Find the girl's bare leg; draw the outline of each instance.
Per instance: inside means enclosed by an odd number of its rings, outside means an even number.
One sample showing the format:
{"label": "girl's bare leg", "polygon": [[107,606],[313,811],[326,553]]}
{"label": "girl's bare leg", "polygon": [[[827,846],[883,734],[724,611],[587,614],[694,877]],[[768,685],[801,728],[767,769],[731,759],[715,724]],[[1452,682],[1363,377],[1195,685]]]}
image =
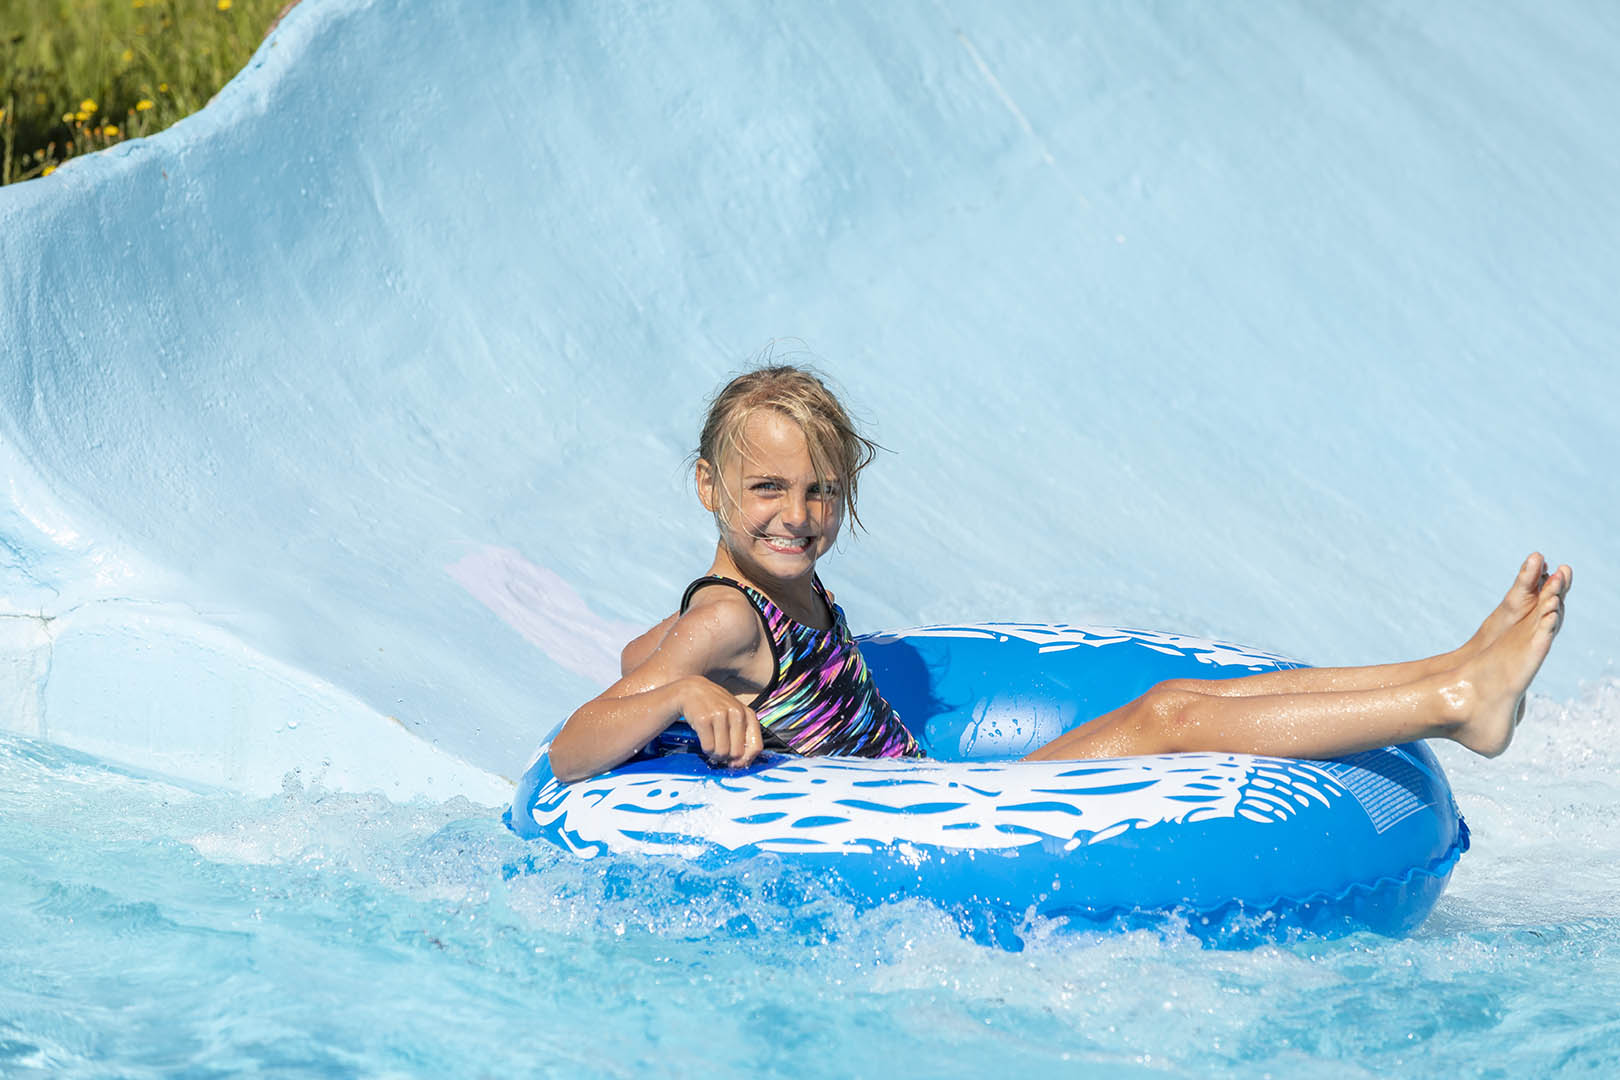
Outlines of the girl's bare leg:
{"label": "girl's bare leg", "polygon": [[1489,757],[1506,749],[1523,709],[1523,698],[1560,628],[1568,579],[1561,572],[1546,579],[1534,608],[1491,644],[1445,673],[1426,675],[1395,687],[1218,697],[1163,683],[1139,699],[1077,728],[1028,755],[1028,760],[1067,760],[1191,751],[1211,751],[1308,758],[1325,758],[1424,738],[1447,737]]}
{"label": "girl's bare leg", "polygon": [[[1466,644],[1450,652],[1415,661],[1357,667],[1289,669],[1224,680],[1179,679],[1170,681],[1171,688],[1215,696],[1238,697],[1330,691],[1348,691],[1396,687],[1451,671],[1467,659],[1483,651],[1532,610],[1549,576],[1544,558],[1533,552],[1524,562],[1505,596]],[[1573,572],[1564,565],[1555,572],[1565,576],[1566,594]]]}

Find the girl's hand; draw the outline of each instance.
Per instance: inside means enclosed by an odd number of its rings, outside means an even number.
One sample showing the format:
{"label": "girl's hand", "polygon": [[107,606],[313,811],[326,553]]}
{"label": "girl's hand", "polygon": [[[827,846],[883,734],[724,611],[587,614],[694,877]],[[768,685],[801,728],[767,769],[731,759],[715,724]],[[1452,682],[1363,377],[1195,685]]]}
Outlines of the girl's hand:
{"label": "girl's hand", "polygon": [[774,662],[762,617],[743,594],[732,589],[701,590],[686,612],[670,625],[650,655],[636,663],[635,669],[576,710],[553,739],[549,752],[552,769],[559,782],[569,783],[604,772],[627,760],[684,714],[698,736],[701,747],[714,763],[739,768],[752,762],[762,750],[763,739],[755,713],[713,680],[737,677],[745,668],[767,674],[766,666]]}
{"label": "girl's hand", "polygon": [[764,749],[762,731],[755,711],[705,676],[691,676],[680,681],[680,708],[685,721],[697,733],[701,748],[711,764],[732,768],[743,768],[752,763]]}

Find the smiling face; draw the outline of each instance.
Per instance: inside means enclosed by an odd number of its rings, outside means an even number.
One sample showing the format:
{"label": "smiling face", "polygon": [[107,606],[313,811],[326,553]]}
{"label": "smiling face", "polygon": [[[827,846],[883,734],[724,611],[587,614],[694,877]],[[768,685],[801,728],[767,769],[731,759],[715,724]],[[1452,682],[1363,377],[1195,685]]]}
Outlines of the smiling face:
{"label": "smiling face", "polygon": [[760,585],[808,582],[818,559],[832,547],[842,521],[843,502],[837,478],[817,477],[805,435],[796,423],[773,408],[755,410],[746,420],[734,451],[725,454],[717,466],[701,458],[697,464],[697,487],[704,506],[716,515],[721,531],[721,546],[742,576]]}

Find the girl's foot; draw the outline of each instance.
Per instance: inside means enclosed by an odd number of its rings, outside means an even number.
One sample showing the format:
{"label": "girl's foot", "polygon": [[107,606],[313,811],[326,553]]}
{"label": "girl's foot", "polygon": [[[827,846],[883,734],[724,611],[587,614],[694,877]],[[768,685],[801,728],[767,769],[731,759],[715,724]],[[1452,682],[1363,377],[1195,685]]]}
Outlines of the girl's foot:
{"label": "girl's foot", "polygon": [[1563,603],[1570,579],[1563,568],[1547,577],[1539,592],[1533,610],[1498,636],[1497,640],[1461,667],[1455,692],[1466,717],[1451,737],[1466,747],[1490,758],[1505,751],[1523,714],[1525,695],[1563,622]]}
{"label": "girl's foot", "polygon": [[1529,614],[1536,605],[1540,591],[1548,577],[1545,559],[1539,552],[1533,552],[1527,557],[1502,601],[1487,617],[1472,637],[1454,654],[1459,660],[1475,656],[1490,646],[1509,629]]}

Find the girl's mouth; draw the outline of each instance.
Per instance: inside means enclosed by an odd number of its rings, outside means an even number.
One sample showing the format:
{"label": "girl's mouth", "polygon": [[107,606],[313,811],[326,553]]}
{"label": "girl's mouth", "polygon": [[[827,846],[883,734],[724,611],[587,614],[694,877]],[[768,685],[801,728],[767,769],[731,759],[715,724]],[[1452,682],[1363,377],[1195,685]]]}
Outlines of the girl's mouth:
{"label": "girl's mouth", "polygon": [[810,537],[787,537],[765,536],[761,539],[774,550],[786,553],[801,553],[806,550],[810,541]]}

